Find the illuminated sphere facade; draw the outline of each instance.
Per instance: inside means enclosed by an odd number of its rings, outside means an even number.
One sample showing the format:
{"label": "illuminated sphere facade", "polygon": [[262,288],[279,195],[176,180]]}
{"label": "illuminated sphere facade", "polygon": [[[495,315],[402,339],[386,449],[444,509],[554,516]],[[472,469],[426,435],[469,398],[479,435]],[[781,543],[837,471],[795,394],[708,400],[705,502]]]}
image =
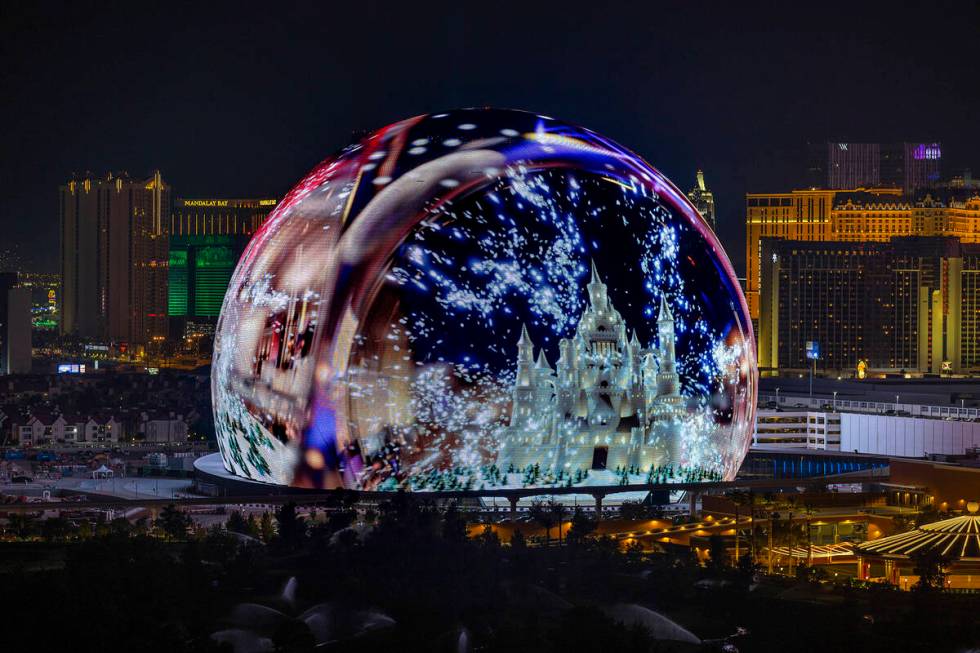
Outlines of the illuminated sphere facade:
{"label": "illuminated sphere facade", "polygon": [[443,491],[733,479],[749,445],[757,385],[754,345],[745,301],[728,259],[713,232],[681,192],[641,158],[596,133],[543,116],[515,111],[479,109],[413,117],[380,129],[320,164],[289,193],[248,245],[227,292],[216,335],[212,388],[218,441],[225,467],[236,475],[268,483],[328,489]]}

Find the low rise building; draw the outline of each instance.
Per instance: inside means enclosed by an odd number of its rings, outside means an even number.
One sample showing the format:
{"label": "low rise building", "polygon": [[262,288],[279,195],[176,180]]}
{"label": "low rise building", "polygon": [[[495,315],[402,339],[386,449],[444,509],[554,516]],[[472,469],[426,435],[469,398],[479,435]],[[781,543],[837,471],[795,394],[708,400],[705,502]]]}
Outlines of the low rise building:
{"label": "low rise building", "polygon": [[980,447],[980,422],[944,419],[936,419],[908,416],[842,413],[840,450],[882,455],[920,458],[936,454],[957,456],[964,455],[970,450]]}
{"label": "low rise building", "polygon": [[124,425],[113,416],[93,416],[89,417],[85,424],[84,431],[84,438],[85,442],[96,443],[117,443],[125,438],[125,433]]}
{"label": "low rise building", "polygon": [[794,448],[801,448],[821,450],[839,450],[841,441],[841,414],[833,412],[801,411],[783,411],[762,409],[758,411],[755,431],[753,435],[753,446],[771,449]]}
{"label": "low rise building", "polygon": [[182,414],[177,414],[173,411],[167,412],[142,412],[140,418],[139,432],[145,442],[164,443],[171,443],[186,442],[188,435],[188,426]]}
{"label": "low rise building", "polygon": [[14,429],[17,442],[20,446],[27,447],[47,446],[55,442],[64,440],[66,421],[61,415],[53,414],[43,411],[35,411],[30,414],[25,423],[14,425]]}

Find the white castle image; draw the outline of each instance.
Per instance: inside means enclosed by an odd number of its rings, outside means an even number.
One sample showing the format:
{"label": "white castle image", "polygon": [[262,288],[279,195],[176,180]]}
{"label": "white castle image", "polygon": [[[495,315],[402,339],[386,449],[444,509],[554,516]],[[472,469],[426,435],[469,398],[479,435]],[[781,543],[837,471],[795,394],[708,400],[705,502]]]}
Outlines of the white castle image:
{"label": "white castle image", "polygon": [[535,360],[534,346],[525,327],[518,342],[517,368],[509,426],[503,429],[497,465],[504,469],[536,464],[554,470],[599,469],[635,466],[646,471],[651,466],[679,462],[681,429],[687,400],[680,392],[680,380],[676,370],[674,318],[665,299],[660,300],[657,347],[643,348],[634,330],[628,339],[626,322],[609,301],[607,290],[593,262],[591,280],[587,287],[590,303],[580,319],[574,337],[561,339],[556,371],[548,362],[543,347]]}

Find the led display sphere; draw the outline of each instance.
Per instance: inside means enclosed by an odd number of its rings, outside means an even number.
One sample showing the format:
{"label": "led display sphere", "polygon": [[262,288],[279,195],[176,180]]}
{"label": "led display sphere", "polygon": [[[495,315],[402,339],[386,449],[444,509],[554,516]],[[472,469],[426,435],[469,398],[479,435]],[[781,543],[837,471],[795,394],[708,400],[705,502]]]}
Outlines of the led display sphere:
{"label": "led display sphere", "polygon": [[251,241],[232,278],[217,328],[212,384],[218,442],[225,467],[235,475],[270,483],[328,489],[443,491],[721,480],[733,478],[749,446],[757,386],[754,345],[745,301],[729,261],[712,230],[678,189],[638,156],[594,132],[539,115],[509,110],[478,109],[419,116],[382,128],[320,164],[288,194]]}

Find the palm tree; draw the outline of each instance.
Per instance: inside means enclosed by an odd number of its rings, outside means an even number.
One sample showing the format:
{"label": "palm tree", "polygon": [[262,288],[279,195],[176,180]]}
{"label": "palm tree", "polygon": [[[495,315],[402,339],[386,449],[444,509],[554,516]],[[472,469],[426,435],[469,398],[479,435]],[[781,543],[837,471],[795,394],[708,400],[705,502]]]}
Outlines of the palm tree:
{"label": "palm tree", "polygon": [[767,556],[767,573],[772,575],[773,569],[772,551],[774,544],[774,519],[778,519],[779,515],[776,511],[777,503],[774,496],[767,492],[763,497],[763,507],[768,517],[767,532],[768,539]]}
{"label": "palm tree", "polygon": [[[729,499],[734,503],[735,509],[735,524],[734,528],[735,536],[735,565],[737,566],[740,556],[739,519],[739,507],[745,505],[749,505],[751,515],[754,499],[754,495],[750,492],[735,490],[728,494]],[[753,560],[754,558],[754,543],[753,546]],[[754,531],[751,536],[754,538]]]}
{"label": "palm tree", "polygon": [[815,511],[812,503],[808,500],[804,500],[803,508],[806,516],[806,522],[807,554],[807,564],[811,569],[813,565],[812,552],[811,518]]}
{"label": "palm tree", "polygon": [[548,507],[540,501],[535,501],[532,505],[529,512],[531,518],[541,526],[546,529],[546,545],[550,547],[550,530],[554,525],[554,515]]}
{"label": "palm tree", "polygon": [[562,526],[565,514],[567,514],[567,508],[560,502],[552,499],[547,503],[547,508],[556,521],[558,528],[559,547],[562,545]]}
{"label": "palm tree", "polygon": [[794,565],[795,559],[794,555],[795,537],[795,531],[793,521],[793,511],[797,503],[797,498],[794,494],[786,498],[789,505],[788,514],[788,529],[787,533],[788,537],[789,563],[789,574],[792,578],[794,574]]}

